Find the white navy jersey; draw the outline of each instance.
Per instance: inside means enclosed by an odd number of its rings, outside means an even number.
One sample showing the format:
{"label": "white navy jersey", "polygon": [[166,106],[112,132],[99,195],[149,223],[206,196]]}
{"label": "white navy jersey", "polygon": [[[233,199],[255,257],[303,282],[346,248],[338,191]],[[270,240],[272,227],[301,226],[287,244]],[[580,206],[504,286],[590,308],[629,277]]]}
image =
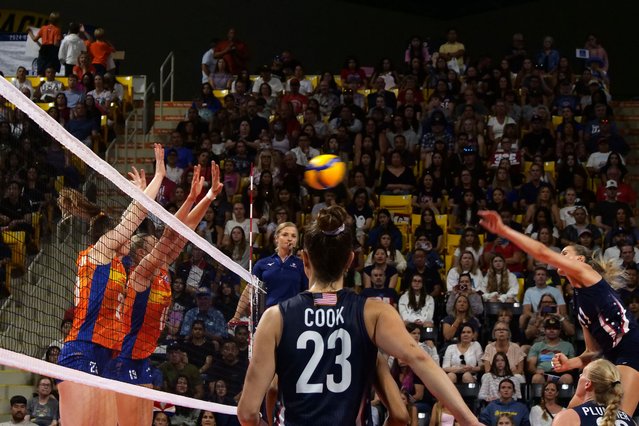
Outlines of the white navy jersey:
{"label": "white navy jersey", "polygon": [[290,426],[329,426],[366,424],[370,410],[368,402],[376,361],[377,349],[367,334],[364,318],[364,306],[367,300],[349,290],[341,290],[336,293],[318,293],[304,292],[278,305],[284,319],[281,339],[276,351],[280,398],[282,408],[278,414],[278,424]]}
{"label": "white navy jersey", "polygon": [[[599,426],[606,409],[606,406],[600,405],[593,401],[589,401],[587,402],[572,408],[578,413],[580,420],[580,426]],[[615,424],[615,426],[637,426],[633,419],[626,413],[618,409]]]}
{"label": "white navy jersey", "polygon": [[628,357],[635,358],[634,353],[639,342],[639,331],[633,316],[628,314],[618,295],[606,281],[603,279],[592,286],[574,289],[574,306],[580,323],[583,327],[587,328],[602,351],[604,357],[617,365],[617,358],[624,359]]}

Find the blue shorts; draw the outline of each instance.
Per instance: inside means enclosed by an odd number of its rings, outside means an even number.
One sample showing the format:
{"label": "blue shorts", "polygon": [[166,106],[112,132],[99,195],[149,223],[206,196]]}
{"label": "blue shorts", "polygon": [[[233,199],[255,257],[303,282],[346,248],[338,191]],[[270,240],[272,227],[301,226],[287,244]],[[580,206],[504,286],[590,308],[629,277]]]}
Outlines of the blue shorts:
{"label": "blue shorts", "polygon": [[106,366],[112,356],[112,350],[91,342],[77,341],[66,342],[59,356],[58,361],[59,365],[98,376],[103,374]]}
{"label": "blue shorts", "polygon": [[111,359],[107,365],[103,377],[127,383],[138,385],[149,385],[153,383],[153,379],[152,375],[150,362],[148,358],[144,359],[136,360],[120,356]]}
{"label": "blue shorts", "polygon": [[639,334],[636,329],[632,329],[629,333],[624,336],[618,346],[603,354],[605,359],[618,366],[624,365],[632,368],[639,372],[639,355],[636,350],[639,346]]}

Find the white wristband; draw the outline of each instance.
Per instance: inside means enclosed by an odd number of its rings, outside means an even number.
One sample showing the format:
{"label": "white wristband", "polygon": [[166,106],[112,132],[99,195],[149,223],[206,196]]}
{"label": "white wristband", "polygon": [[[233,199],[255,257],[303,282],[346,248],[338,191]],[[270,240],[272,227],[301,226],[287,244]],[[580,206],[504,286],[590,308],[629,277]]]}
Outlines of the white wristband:
{"label": "white wristband", "polygon": [[215,196],[212,191],[208,191],[206,195],[206,199],[207,198],[212,201],[215,199]]}

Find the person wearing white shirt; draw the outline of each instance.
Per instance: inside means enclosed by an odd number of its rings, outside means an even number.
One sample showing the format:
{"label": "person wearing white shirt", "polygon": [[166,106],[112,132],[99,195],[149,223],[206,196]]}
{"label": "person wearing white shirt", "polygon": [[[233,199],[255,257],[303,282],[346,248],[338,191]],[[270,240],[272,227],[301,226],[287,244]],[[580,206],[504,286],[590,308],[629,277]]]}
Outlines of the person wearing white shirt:
{"label": "person wearing white shirt", "polygon": [[203,55],[201,62],[201,74],[202,72],[201,83],[203,84],[209,82],[209,75],[214,71],[217,60],[214,57],[214,47],[216,43],[213,39],[210,43],[210,47]]}
{"label": "person wearing white shirt", "polygon": [[435,306],[433,297],[427,294],[426,289],[423,284],[423,277],[418,274],[414,274],[411,281],[410,286],[401,296],[398,303],[399,314],[406,324],[413,323],[422,327],[429,326],[433,326],[433,318]]}
{"label": "person wearing white shirt", "polygon": [[73,22],[69,24],[69,32],[62,40],[60,44],[58,55],[60,62],[64,65],[65,71],[65,76],[70,76],[73,72],[73,67],[77,64],[79,55],[87,50],[85,43],[78,35],[80,31],[80,25]]}
{"label": "person wearing white shirt", "polygon": [[[293,77],[299,80],[300,86],[299,93],[305,96],[312,96],[313,92],[312,82],[305,77],[303,69],[301,65],[296,65],[294,70]],[[290,78],[286,83],[286,91],[289,92],[290,90]]]}
{"label": "person wearing white shirt", "polygon": [[519,290],[519,285],[516,276],[507,269],[504,257],[500,254],[495,254],[491,261],[490,267],[480,283],[479,289],[482,293],[483,300],[487,302],[505,302],[512,303],[516,301]]}
{"label": "person wearing white shirt", "polygon": [[310,139],[308,135],[302,133],[298,139],[298,146],[292,149],[290,152],[294,153],[296,157],[296,163],[301,166],[308,166],[309,160],[321,154],[317,149],[310,146]]}
{"label": "person wearing white shirt", "polygon": [[256,78],[254,82],[253,81],[252,92],[255,94],[259,93],[260,89],[260,86],[264,83],[268,84],[271,88],[273,96],[279,95],[284,89],[282,83],[279,79],[272,76],[270,68],[267,67],[269,66],[265,66],[261,69],[260,76]]}
{"label": "person wearing white shirt", "polygon": [[11,418],[9,421],[0,423],[0,426],[24,425],[28,425],[37,426],[27,419],[27,400],[24,396],[20,395],[14,395],[10,400],[11,411],[10,412]]}
{"label": "person wearing white shirt", "polygon": [[28,89],[30,99],[33,96],[34,90],[33,86],[30,80],[26,79],[27,73],[27,69],[23,66],[18,66],[16,73],[16,77],[13,81],[13,85],[17,88],[24,94]]}
{"label": "person wearing white shirt", "polygon": [[453,383],[475,383],[477,379],[477,375],[482,369],[482,360],[483,351],[481,345],[473,339],[475,331],[469,323],[462,325],[459,334],[459,343],[449,345],[446,349],[442,362],[442,369],[446,372]]}

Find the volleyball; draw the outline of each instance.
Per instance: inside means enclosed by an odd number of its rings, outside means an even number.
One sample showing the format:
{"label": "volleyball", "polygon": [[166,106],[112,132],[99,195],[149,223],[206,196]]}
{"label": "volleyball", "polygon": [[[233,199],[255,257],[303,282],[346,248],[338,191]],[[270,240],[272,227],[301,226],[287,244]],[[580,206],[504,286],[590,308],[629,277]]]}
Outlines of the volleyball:
{"label": "volleyball", "polygon": [[311,159],[306,167],[305,177],[305,181],[308,186],[315,189],[322,190],[334,187],[342,181],[346,172],[346,165],[339,157],[334,155],[324,154],[315,157]]}

